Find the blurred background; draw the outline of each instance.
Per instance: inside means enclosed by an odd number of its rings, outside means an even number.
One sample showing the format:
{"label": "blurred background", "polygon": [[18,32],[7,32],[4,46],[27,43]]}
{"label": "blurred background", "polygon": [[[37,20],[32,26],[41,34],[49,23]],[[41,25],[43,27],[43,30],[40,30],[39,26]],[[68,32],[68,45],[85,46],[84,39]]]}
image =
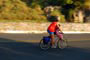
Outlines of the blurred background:
{"label": "blurred background", "polygon": [[45,22],[47,22],[47,17],[51,16],[52,15],[57,15],[61,17],[61,21],[59,22],[68,22],[79,23],[83,23],[90,22],[90,0],[0,0],[0,20],[3,21],[27,21],[34,22],[32,21],[37,22],[42,22],[40,21]]}
{"label": "blurred background", "polygon": [[48,26],[51,23],[48,20],[49,17],[50,19],[50,16],[60,16],[61,19],[60,22],[63,28],[63,31],[79,31],[90,32],[90,27],[87,26],[90,26],[90,0],[0,0],[0,32],[3,31],[14,31],[12,30],[17,31],[15,30],[24,31],[46,31]]}

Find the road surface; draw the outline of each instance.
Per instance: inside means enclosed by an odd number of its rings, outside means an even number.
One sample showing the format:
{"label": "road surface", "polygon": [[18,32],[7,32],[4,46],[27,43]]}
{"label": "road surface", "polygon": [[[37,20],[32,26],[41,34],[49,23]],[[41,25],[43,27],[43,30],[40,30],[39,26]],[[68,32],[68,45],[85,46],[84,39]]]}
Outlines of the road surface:
{"label": "road surface", "polygon": [[30,33],[26,34],[12,34],[0,33],[0,60],[37,60],[35,59],[40,60],[90,60],[90,34],[67,34],[63,35],[66,36],[64,37],[68,39],[68,43],[69,47],[62,50],[60,49],[56,49],[58,48],[54,49],[50,49],[45,51],[40,49],[38,45],[39,42],[42,37],[42,36],[46,36],[48,34],[28,34]]}

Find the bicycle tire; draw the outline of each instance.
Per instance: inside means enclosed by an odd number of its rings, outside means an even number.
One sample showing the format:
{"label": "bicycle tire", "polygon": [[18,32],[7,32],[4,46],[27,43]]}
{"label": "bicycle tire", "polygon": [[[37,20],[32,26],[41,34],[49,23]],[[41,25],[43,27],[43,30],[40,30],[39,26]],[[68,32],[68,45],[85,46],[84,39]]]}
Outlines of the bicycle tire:
{"label": "bicycle tire", "polygon": [[46,50],[50,48],[50,42],[49,42],[46,44],[44,44],[43,39],[41,39],[39,45],[41,49]]}
{"label": "bicycle tire", "polygon": [[58,40],[57,44],[58,46],[58,48],[63,49],[67,47],[67,40],[65,39],[61,39],[63,40]]}

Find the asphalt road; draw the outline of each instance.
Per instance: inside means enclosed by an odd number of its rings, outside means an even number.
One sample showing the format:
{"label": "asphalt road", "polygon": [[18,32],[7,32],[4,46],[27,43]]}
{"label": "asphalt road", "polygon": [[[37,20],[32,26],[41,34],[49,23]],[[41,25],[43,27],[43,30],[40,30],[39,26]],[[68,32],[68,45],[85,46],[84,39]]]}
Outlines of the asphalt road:
{"label": "asphalt road", "polygon": [[40,49],[38,45],[39,42],[43,35],[44,36],[49,35],[47,34],[8,34],[0,33],[0,60],[37,60],[35,59],[40,60],[90,60],[90,34],[67,34],[63,35],[65,36],[66,39],[67,37],[68,45],[69,47],[66,48],[62,50],[60,49],[55,48],[57,49],[50,49],[45,51]]}

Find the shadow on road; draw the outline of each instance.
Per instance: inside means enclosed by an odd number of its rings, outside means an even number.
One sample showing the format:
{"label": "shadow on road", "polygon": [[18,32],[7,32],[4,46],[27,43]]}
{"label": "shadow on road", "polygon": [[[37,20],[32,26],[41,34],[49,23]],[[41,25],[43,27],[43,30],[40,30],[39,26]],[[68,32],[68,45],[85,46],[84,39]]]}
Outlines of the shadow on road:
{"label": "shadow on road", "polygon": [[17,42],[13,40],[8,39],[0,38],[0,60],[34,60],[32,59],[43,60],[41,59],[46,60],[46,59],[55,60],[67,60],[65,59],[70,60],[90,60],[90,50],[80,48],[72,47],[67,48],[62,50],[60,49],[50,49],[45,51],[40,49],[38,43],[32,43],[28,42],[30,43],[22,42]]}

